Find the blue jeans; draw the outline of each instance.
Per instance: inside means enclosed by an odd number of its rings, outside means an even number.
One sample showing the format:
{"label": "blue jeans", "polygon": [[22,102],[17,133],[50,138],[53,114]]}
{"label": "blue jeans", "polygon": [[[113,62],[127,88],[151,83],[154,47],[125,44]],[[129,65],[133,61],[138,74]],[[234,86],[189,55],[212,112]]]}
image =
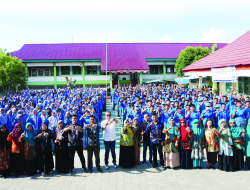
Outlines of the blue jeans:
{"label": "blue jeans", "polygon": [[146,157],[147,147],[149,147],[149,161],[152,162],[152,147],[150,142],[147,142],[143,141],[143,161],[146,161]]}
{"label": "blue jeans", "polygon": [[116,160],[115,147],[116,141],[104,141],[105,149],[105,165],[108,165],[109,153],[111,148],[111,152],[113,160],[113,164],[115,163],[116,165]]}

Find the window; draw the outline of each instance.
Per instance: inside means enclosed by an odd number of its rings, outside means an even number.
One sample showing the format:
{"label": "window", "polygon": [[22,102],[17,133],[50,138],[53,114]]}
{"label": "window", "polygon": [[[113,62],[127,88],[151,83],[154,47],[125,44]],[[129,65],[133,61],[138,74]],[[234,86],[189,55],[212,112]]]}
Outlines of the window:
{"label": "window", "polygon": [[176,73],[175,65],[166,65],[166,73]]}
{"label": "window", "polygon": [[54,76],[54,68],[52,67],[48,67],[44,68],[29,68],[29,76]]}
{"label": "window", "polygon": [[239,77],[238,88],[238,93],[242,94],[243,93],[249,95],[250,95],[250,77]]}
{"label": "window", "polygon": [[149,66],[150,72],[150,74],[158,74],[158,65],[151,65]]}
{"label": "window", "polygon": [[83,69],[79,66],[72,66],[72,69],[73,73],[71,74],[76,75],[81,75],[81,70]]}
{"label": "window", "polygon": [[32,69],[31,72],[31,76],[37,76],[37,69]]}
{"label": "window", "polygon": [[61,69],[61,75],[70,75],[70,66],[62,66]]}
{"label": "window", "polygon": [[43,76],[43,69],[39,68],[38,71],[38,76]]}
{"label": "window", "polygon": [[97,66],[87,66],[86,68],[87,74],[91,75],[96,74],[97,74]]}
{"label": "window", "polygon": [[46,76],[50,76],[50,69],[44,69],[44,75]]}

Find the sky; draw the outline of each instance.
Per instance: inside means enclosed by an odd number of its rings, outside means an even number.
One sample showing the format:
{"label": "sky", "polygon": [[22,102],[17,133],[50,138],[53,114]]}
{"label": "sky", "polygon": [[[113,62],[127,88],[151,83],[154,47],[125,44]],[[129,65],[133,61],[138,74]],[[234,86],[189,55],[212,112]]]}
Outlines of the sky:
{"label": "sky", "polygon": [[39,1],[29,0],[3,0],[0,5],[0,48],[7,49],[7,52],[18,50],[25,44],[44,43],[76,43],[105,43],[107,33],[107,42],[110,43],[156,42],[167,43],[197,43],[201,42],[216,43],[229,43],[250,30],[250,0],[211,0],[207,1],[197,0],[125,0],[48,0]]}

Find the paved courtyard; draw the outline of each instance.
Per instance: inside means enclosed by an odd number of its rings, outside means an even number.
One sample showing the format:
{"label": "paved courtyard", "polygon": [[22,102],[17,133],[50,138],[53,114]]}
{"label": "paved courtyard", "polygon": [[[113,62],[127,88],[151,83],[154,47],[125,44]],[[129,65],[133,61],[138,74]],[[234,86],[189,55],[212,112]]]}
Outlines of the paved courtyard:
{"label": "paved courtyard", "polygon": [[[148,162],[145,166],[138,165],[130,169],[125,169],[121,168],[115,169],[110,165],[110,170],[104,170],[104,154],[103,145],[101,145],[102,149],[100,154],[101,160],[101,165],[104,172],[99,174],[94,166],[92,174],[82,173],[80,168],[81,166],[79,158],[76,153],[75,164],[75,173],[71,176],[67,174],[58,175],[56,171],[49,175],[42,177],[40,173],[39,173],[32,177],[24,176],[17,178],[13,176],[9,177],[6,179],[0,179],[0,190],[6,189],[10,190],[11,189],[19,190],[23,189],[27,190],[32,189],[32,190],[45,189],[90,189],[104,189],[108,190],[119,189],[160,189],[164,190],[179,189],[230,189],[235,190],[250,189],[250,171],[247,171],[245,167],[244,170],[231,173],[218,170],[196,169],[189,170],[177,169],[168,169],[164,171],[158,168],[152,169]],[[119,160],[119,141],[117,141],[117,148],[116,150],[117,160]],[[117,138],[119,138],[119,130],[121,126],[117,126]],[[87,157],[87,152],[84,151],[85,161]],[[108,110],[111,110],[110,103],[108,105]],[[113,110],[111,115],[116,116]],[[205,167],[207,166],[207,162],[205,161]],[[110,163],[112,162],[110,154]]]}

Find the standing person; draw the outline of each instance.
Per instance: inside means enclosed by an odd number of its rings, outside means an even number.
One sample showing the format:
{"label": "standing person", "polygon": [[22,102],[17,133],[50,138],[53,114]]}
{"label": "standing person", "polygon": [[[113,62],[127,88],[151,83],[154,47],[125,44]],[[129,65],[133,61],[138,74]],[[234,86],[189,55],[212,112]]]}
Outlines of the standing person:
{"label": "standing person", "polygon": [[161,144],[164,140],[164,135],[162,131],[163,131],[163,124],[157,120],[157,115],[154,113],[152,113],[151,118],[152,120],[153,121],[148,124],[146,129],[145,132],[148,133],[149,131],[150,135],[150,140],[152,145],[153,157],[153,166],[151,167],[155,168],[158,166],[157,161],[157,150],[158,148],[158,152],[160,159],[161,168],[164,169],[164,163],[162,149],[162,144]]}
{"label": "standing person", "polygon": [[204,141],[204,132],[203,128],[200,123],[198,119],[194,119],[196,120],[193,120],[192,127],[193,134],[192,135],[192,150],[191,157],[193,160],[193,168],[201,168],[203,167],[203,163],[204,153],[203,148],[205,148]]}
{"label": "standing person", "polygon": [[61,120],[59,120],[58,123],[55,133],[55,142],[54,140],[55,146],[55,150],[54,148],[55,156],[55,168],[58,172],[59,173],[68,173],[69,169],[68,161],[69,161],[68,157],[69,155],[67,143],[67,139],[64,135],[64,122]]}
{"label": "standing person", "polygon": [[221,119],[219,122],[219,126],[217,129],[220,133],[218,137],[219,137],[219,146],[218,163],[218,169],[226,171],[234,171],[233,158],[233,143],[231,133],[229,128],[227,124],[225,119]]}
{"label": "standing person", "polygon": [[218,141],[217,140],[217,136],[219,136],[219,132],[215,129],[213,123],[211,119],[208,119],[205,124],[205,139],[207,154],[208,167],[206,168],[211,169],[209,168],[215,169],[214,164],[218,163],[217,162],[217,156],[219,149]]}
{"label": "standing person", "polygon": [[234,119],[231,119],[229,122],[230,126],[230,130],[232,135],[233,145],[234,169],[236,170],[240,170],[244,165],[244,155],[243,151],[244,145],[243,139],[245,136],[245,130],[241,128],[242,127],[236,125],[236,123]]}
{"label": "standing person", "polygon": [[245,152],[246,160],[245,164],[248,168],[250,171],[250,119],[248,119],[247,124],[246,131],[245,146]]}
{"label": "standing person", "polygon": [[143,138],[143,160],[142,165],[145,165],[146,161],[146,157],[147,147],[149,147],[149,161],[150,165],[153,165],[152,158],[152,146],[151,146],[149,133],[145,133],[146,128],[150,121],[149,118],[149,116],[146,112],[143,117],[144,117],[144,121],[142,122],[141,123],[142,132]]}
{"label": "standing person", "polygon": [[52,148],[51,141],[52,139],[53,141],[54,135],[48,128],[48,126],[46,122],[43,122],[41,128],[34,139],[37,141],[38,147],[38,155],[39,171],[42,172],[42,175],[48,174],[52,172],[52,170],[54,167],[52,152]]}
{"label": "standing person", "polygon": [[106,118],[107,119],[101,122],[101,127],[103,131],[103,137],[105,148],[105,168],[106,170],[109,169],[108,163],[110,148],[113,160],[113,164],[114,168],[116,168],[118,167],[116,163],[115,145],[116,141],[115,125],[119,123],[118,122],[116,119],[111,119],[111,112],[107,111],[105,115]]}
{"label": "standing person", "polygon": [[192,150],[192,145],[191,141],[192,135],[192,131],[190,127],[188,125],[187,127],[186,121],[185,119],[181,119],[180,122],[180,133],[181,139],[180,137],[181,144],[180,151],[181,149],[180,155],[181,153],[181,158],[180,163],[182,168],[185,169],[189,169],[193,167],[192,164],[191,154]]}
{"label": "standing person", "polygon": [[88,138],[87,143],[88,161],[88,169],[89,173],[92,173],[93,164],[92,162],[93,152],[95,156],[96,169],[97,167],[98,172],[102,173],[102,170],[100,166],[100,148],[99,135],[99,131],[101,128],[100,126],[96,124],[96,119],[93,115],[89,117],[89,124],[85,125],[84,130],[87,130],[87,136]]}
{"label": "standing person", "polygon": [[140,155],[141,139],[141,126],[140,128],[138,118],[134,118],[133,121],[132,128],[134,135],[134,142],[135,158],[135,164],[140,164]]}
{"label": "standing person", "polygon": [[83,131],[81,127],[77,124],[78,118],[79,117],[75,114],[71,116],[72,124],[67,126],[64,130],[66,137],[67,135],[68,140],[69,158],[69,171],[71,176],[73,174],[74,166],[74,161],[75,153],[77,150],[77,153],[80,159],[82,166],[82,170],[85,174],[87,171],[85,163],[85,159],[83,154],[82,135]]}
{"label": "standing person", "polygon": [[6,178],[9,173],[10,165],[10,148],[11,144],[7,141],[7,138],[9,134],[9,131],[8,131],[6,126],[5,125],[1,125],[0,128],[0,173],[4,179],[5,178]]}
{"label": "standing person", "polygon": [[11,165],[11,172],[15,174],[15,177],[18,177],[19,175],[24,173],[24,159],[23,146],[23,142],[18,140],[23,132],[22,128],[20,123],[17,123],[14,127],[13,131],[10,133],[9,134],[7,140],[11,142],[12,142],[11,151],[10,163]]}
{"label": "standing person", "polygon": [[24,133],[23,132],[20,138],[20,141],[24,139],[24,151],[25,173],[30,176],[34,175],[36,173],[37,169],[37,155],[35,146],[36,144],[34,139],[35,135],[35,132],[32,124],[31,123],[27,123],[25,128],[25,132]]}
{"label": "standing person", "polygon": [[131,127],[131,124],[127,118],[124,122],[124,126],[121,128],[120,137],[120,149],[119,166],[120,166],[124,168],[130,168],[134,166],[135,162],[135,158],[134,143],[134,135],[133,131]]}
{"label": "standing person", "polygon": [[[163,142],[164,148],[164,156],[165,166],[167,167],[174,168],[180,166],[180,158],[178,149],[180,136],[178,129],[178,128],[175,123],[173,118],[171,117],[169,117],[167,125],[164,128],[163,132],[166,136],[165,137],[165,142]],[[164,166],[164,170],[166,169]]]}

